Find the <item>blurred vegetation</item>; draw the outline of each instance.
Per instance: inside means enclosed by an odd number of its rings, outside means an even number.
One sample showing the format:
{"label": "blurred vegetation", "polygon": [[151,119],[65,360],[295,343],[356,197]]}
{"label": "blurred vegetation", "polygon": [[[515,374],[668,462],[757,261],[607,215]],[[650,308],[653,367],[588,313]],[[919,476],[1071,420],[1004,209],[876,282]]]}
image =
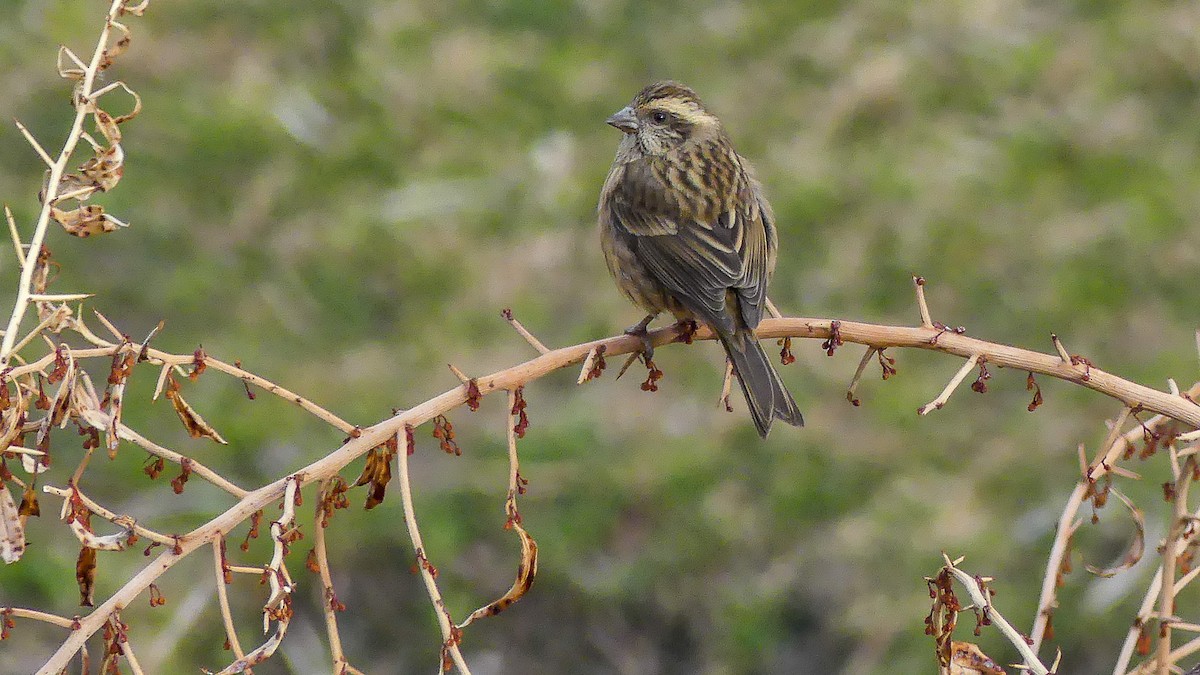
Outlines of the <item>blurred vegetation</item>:
{"label": "blurred vegetation", "polygon": [[[97,292],[94,305],[136,338],[166,318],[157,347],[187,353],[200,344],[366,425],[457,384],[444,363],[483,374],[532,356],[498,314],[506,306],[548,345],[565,345],[614,333],[640,316],[609,284],[594,232],[594,203],[619,138],[602,120],[650,80],[673,77],[696,87],[764,179],[781,227],[782,253],[771,296],[786,314],[914,324],[910,274],[925,275],[934,317],[989,339],[1049,350],[1049,331],[1101,367],[1152,386],[1194,380],[1200,159],[1200,9],[1195,2],[904,0],[644,3],[624,0],[214,2],[152,3],[145,19],[130,18],[134,45],[112,73],[142,94],[146,112],[125,127],[126,179],[101,203],[134,227],[99,239],[71,240],[56,231],[47,243],[63,266],[55,290]],[[1028,414],[1024,373],[998,372],[984,397],[964,390],[928,419],[913,415],[960,365],[941,355],[897,352],[899,376],[865,381],[855,409],[842,396],[861,352],[845,347],[829,358],[808,341],[783,373],[806,414],[807,429],[780,428],[760,443],[739,402],[732,416],[717,411],[722,361],[713,345],[661,349],[662,391],[647,395],[633,378],[574,385],[575,372],[561,372],[527,389],[532,426],[521,446],[525,524],[541,545],[541,572],[531,595],[503,615],[470,628],[464,648],[475,673],[915,673],[935,670],[931,640],[921,634],[929,602],[922,576],[938,569],[941,550],[967,557],[967,569],[997,577],[998,607],[1028,631],[1055,520],[1077,474],[1076,443],[1099,444],[1117,403],[1061,383],[1041,381],[1047,404]],[[487,400],[479,413],[453,415],[465,455],[446,458],[423,428],[414,467],[418,517],[456,618],[507,589],[519,548],[504,525],[503,401]],[[353,663],[371,673],[432,668],[440,639],[404,534],[398,494],[364,514],[359,493],[329,533],[344,639]],[[187,386],[190,400],[232,444],[219,448],[186,438],[166,404],[129,406],[129,423],[252,488],[329,452],[343,439],[268,395],[247,402],[238,382],[210,374]],[[69,124],[68,87],[53,72],[56,44],[91,53],[102,10],[95,2],[11,0],[0,23],[0,119],[19,118],[54,152]],[[226,660],[204,554],[163,578],[167,607],[127,609],[139,654],[154,672],[185,673]],[[1070,576],[1054,623],[1066,673],[1109,669],[1149,576],[1145,564],[1111,580]],[[230,505],[228,498],[194,480],[181,497],[140,474],[141,452],[127,446],[115,462],[99,461],[85,489],[103,502],[165,530],[185,531]],[[74,541],[53,519],[58,505],[46,498],[24,562],[0,570],[0,601],[75,614]],[[295,559],[301,612],[269,673],[322,673],[326,662],[318,585]],[[0,125],[0,193],[29,232],[42,167],[11,124]],[[30,672],[61,634],[22,621],[0,652],[0,671]],[[1130,527],[1113,509],[1076,546],[1100,565],[1120,555]],[[1139,467],[1146,480],[1125,487],[1149,511],[1152,543],[1165,523],[1156,495],[1168,473],[1160,456]],[[97,597],[106,597],[145,558],[101,552]],[[237,581],[243,645],[256,645],[260,592],[253,581]],[[1015,662],[1013,650],[987,631],[980,643],[997,661]],[[148,400],[155,372],[136,371],[128,400]],[[0,255],[0,289],[17,287],[13,257]]]}

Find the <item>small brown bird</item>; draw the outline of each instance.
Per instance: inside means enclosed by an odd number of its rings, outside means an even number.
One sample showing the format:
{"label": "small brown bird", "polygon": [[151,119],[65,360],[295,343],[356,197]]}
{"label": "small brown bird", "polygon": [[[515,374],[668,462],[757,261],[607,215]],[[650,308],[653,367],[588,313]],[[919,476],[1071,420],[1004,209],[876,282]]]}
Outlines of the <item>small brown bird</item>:
{"label": "small brown bird", "polygon": [[802,414],[758,342],[755,332],[764,312],[768,284],[776,262],[778,242],[773,213],[747,161],[736,153],[719,120],[706,110],[694,91],[678,82],[664,81],[647,86],[625,107],[606,120],[624,133],[600,197],[598,210],[602,246],[607,264],[621,291],[650,314],[626,332],[645,338],[648,324],[662,311],[670,311],[679,321],[700,320],[715,330],[731,362],[759,434],[765,439],[775,418],[796,426],[803,426]]}

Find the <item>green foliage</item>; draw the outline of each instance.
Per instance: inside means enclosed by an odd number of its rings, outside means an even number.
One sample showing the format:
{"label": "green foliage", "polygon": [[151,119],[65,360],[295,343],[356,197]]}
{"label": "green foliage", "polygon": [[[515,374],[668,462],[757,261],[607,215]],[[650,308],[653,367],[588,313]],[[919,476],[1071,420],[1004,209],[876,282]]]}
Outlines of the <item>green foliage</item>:
{"label": "green foliage", "polygon": [[[97,292],[94,305],[136,338],[166,318],[158,347],[184,353],[201,344],[364,425],[458,384],[445,362],[476,375],[533,355],[498,315],[507,306],[549,346],[610,335],[641,317],[610,285],[595,239],[594,204],[619,135],[602,121],[652,78],[677,77],[698,90],[757,168],[776,209],[783,250],[771,295],[786,314],[916,323],[909,275],[924,274],[934,317],[978,336],[1050,351],[1049,331],[1100,366],[1154,386],[1195,375],[1195,183],[1200,171],[1195,105],[1194,13],[1186,2],[1061,4],[866,0],[858,2],[405,2],[153,3],[114,73],[144,96],[146,112],[125,127],[126,180],[101,202],[132,228],[84,242],[53,232],[49,244],[63,268],[54,290]],[[833,358],[798,340],[796,364],[782,370],[810,425],[758,441],[736,394],[732,416],[719,411],[720,358],[708,347],[661,349],[661,391],[642,393],[639,366],[615,383],[616,358],[603,378],[579,388],[565,371],[529,387],[530,432],[521,445],[525,524],[542,546],[541,575],[526,601],[467,632],[466,655],[494,660],[498,672],[838,672],[931,672],[933,643],[920,632],[928,605],[924,581],[945,549],[998,580],[998,605],[1027,631],[1057,513],[1076,475],[1076,443],[1097,446],[1116,403],[1043,381],[1047,404],[1030,415],[1023,373],[996,372],[984,397],[962,388],[944,409],[919,420],[912,412],[938,392],[959,364],[941,356],[896,352],[899,374],[881,383],[871,365],[853,409],[842,396],[861,352],[844,346]],[[516,558],[516,538],[502,529],[506,473],[500,403],[487,400],[481,412],[453,414],[465,456],[445,457],[421,428],[414,486],[424,534],[456,619],[506,590]],[[369,671],[408,672],[433,664],[439,638],[408,548],[394,488],[381,508],[363,515],[359,489],[330,548],[351,662]],[[139,427],[251,488],[333,450],[342,439],[263,393],[250,403],[239,386],[210,373],[185,389],[193,403],[232,443],[220,448],[184,438],[166,402],[129,408]],[[21,118],[53,153],[68,123],[67,86],[52,70],[57,42],[83,50],[95,36],[99,14],[89,3],[16,2],[0,32],[5,89],[0,119]],[[1067,672],[1098,672],[1112,661],[1146,580],[1143,565],[1135,583],[1071,576],[1055,624]],[[127,446],[87,489],[105,504],[166,530],[187,530],[231,503],[194,479],[180,498],[140,474],[141,452]],[[52,521],[58,505],[45,498],[29,554],[47,562],[0,569],[0,606],[16,602],[74,614],[73,545]],[[0,127],[0,194],[29,231],[42,168],[11,125]],[[156,672],[189,672],[227,660],[211,610],[194,633],[158,658]],[[321,651],[293,636],[266,672],[310,672]],[[99,592],[110,591],[143,557],[102,553]],[[307,627],[321,632],[315,578],[300,576]],[[257,586],[239,578],[243,622],[256,624]],[[188,594],[190,579],[163,582],[170,616]],[[1096,537],[1088,559],[1119,551],[1123,530]],[[138,368],[129,397],[146,401],[156,372]],[[1151,487],[1167,478],[1161,456],[1139,467]],[[982,644],[998,661],[1013,662],[1012,649],[986,633]],[[0,255],[0,289],[17,287],[13,257]]]}

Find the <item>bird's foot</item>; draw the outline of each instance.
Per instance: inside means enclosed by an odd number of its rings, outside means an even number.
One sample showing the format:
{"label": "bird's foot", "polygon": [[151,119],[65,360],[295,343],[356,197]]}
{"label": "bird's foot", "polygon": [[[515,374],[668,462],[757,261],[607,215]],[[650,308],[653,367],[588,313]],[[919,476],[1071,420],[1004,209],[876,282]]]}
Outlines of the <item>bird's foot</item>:
{"label": "bird's foot", "polygon": [[648,315],[638,323],[625,329],[625,334],[637,337],[642,341],[642,349],[641,351],[644,362],[648,362],[652,361],[654,352],[654,347],[649,336],[648,326],[654,319],[656,315]]}
{"label": "bird's foot", "polygon": [[693,319],[683,319],[676,322],[675,327],[678,332],[678,336],[675,340],[687,344],[692,344],[694,336],[699,327],[697,322]]}

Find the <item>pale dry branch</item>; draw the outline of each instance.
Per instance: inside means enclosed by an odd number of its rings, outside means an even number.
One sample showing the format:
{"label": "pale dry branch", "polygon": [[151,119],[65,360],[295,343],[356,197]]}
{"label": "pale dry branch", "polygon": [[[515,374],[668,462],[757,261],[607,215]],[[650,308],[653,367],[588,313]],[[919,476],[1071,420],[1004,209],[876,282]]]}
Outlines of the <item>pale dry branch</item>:
{"label": "pale dry branch", "polygon": [[508,391],[509,414],[505,418],[509,465],[509,484],[504,506],[506,517],[505,527],[518,533],[522,547],[522,554],[515,581],[504,596],[470,613],[457,627],[461,630],[479,619],[499,614],[523,597],[531,587],[537,572],[538,550],[536,543],[524,528],[517,504],[517,497],[525,492],[526,480],[520,475],[517,445],[517,439],[524,434],[524,429],[527,424],[522,394],[519,389]]}
{"label": "pale dry branch", "polygon": [[[1154,604],[1161,599],[1164,569],[1161,562],[1147,589],[1139,609],[1123,643],[1113,670],[1113,675],[1124,675],[1129,668],[1129,664],[1133,657],[1139,637],[1151,619],[1156,618],[1159,614],[1153,611]],[[1176,588],[1180,589],[1193,581],[1200,573],[1200,568],[1196,568],[1176,582]],[[1129,673],[1148,673],[1155,667],[1158,659],[1150,659]],[[1191,514],[1191,521],[1200,520],[1200,507],[1196,507]],[[1181,656],[1175,651],[1168,656],[1168,663],[1175,663]]]}
{"label": "pale dry branch", "polygon": [[112,0],[92,58],[84,69],[76,98],[76,114],[67,137],[56,161],[52,161],[40,212],[23,266],[17,296],[0,348],[0,365],[7,365],[12,357],[13,349],[21,321],[28,307],[33,289],[33,272],[47,232],[51,214],[62,187],[62,179],[82,133],[84,120],[92,110],[85,102],[89,97],[107,49],[113,23],[120,14],[127,0]]}
{"label": "pale dry branch", "polygon": [[[337,618],[339,602],[335,593],[327,553],[325,527],[321,522],[322,509],[325,508],[323,499],[318,499],[317,514],[314,524],[314,560],[323,590],[323,611],[329,643],[334,673],[352,675],[360,672],[348,663],[341,641]],[[330,484],[328,479],[321,482],[321,492],[322,498]]]}
{"label": "pale dry branch", "polygon": [[452,364],[447,364],[448,367],[458,380],[459,379],[464,385],[470,381],[470,378],[462,372],[462,371]]}
{"label": "pale dry branch", "polygon": [[124,640],[120,646],[122,651],[122,656],[124,656],[133,674],[134,675],[145,675],[144,671],[141,666],[134,652],[130,641],[128,635],[124,635]]}
{"label": "pale dry branch", "polygon": [[575,384],[582,384],[594,378],[594,372],[598,359],[603,358],[598,347],[590,349],[582,364],[579,375]]}
{"label": "pale dry branch", "polygon": [[960,369],[951,379],[947,385],[937,397],[928,403],[918,408],[918,415],[927,415],[930,411],[942,408],[954,391],[966,377],[976,366],[979,360],[979,355],[973,353],[963,365]]}
{"label": "pale dry branch", "polygon": [[[308,399],[267,379],[241,368],[237,363],[231,364],[205,353],[203,359],[207,367],[234,377],[296,405],[300,408],[345,433],[352,435],[357,434],[358,427],[344,420]],[[144,346],[139,349],[149,362],[162,365],[165,369],[160,376],[154,399],[160,393],[167,376],[168,366],[175,368],[195,361],[195,355],[185,355],[173,354]],[[82,321],[77,319],[72,324],[87,341],[103,349],[115,349],[132,348],[128,343],[118,344],[107,341],[97,336],[88,329]],[[125,336],[121,333],[98,312],[95,313],[112,333],[113,332],[118,340],[124,340]],[[73,350],[77,353],[82,350]]]}
{"label": "pale dry branch", "polygon": [[506,309],[502,311],[502,315],[516,331],[520,335],[541,354],[547,353],[551,350],[547,347],[523,326],[514,316],[511,309]]}
{"label": "pale dry branch", "polygon": [[[1153,412],[1160,413],[1194,427],[1200,426],[1200,406],[1186,399],[1145,387],[1092,367],[1086,380],[1082,371],[1054,356],[933,329],[891,326],[839,320],[839,332],[843,341],[881,348],[916,348],[963,356],[986,355],[989,365],[1038,373],[1068,381]],[[228,530],[282,495],[283,478],[250,493],[227,511],[181,538],[179,555],[166,551],[129,581],[87,617],[81,619],[81,629],[70,636],[47,663],[46,674],[57,672],[101,624],[100,611],[125,605],[177,561],[211,540],[215,533]],[[304,483],[323,480],[408,426],[416,426],[467,402],[466,388],[460,385],[364,430],[344,445],[300,470]],[[603,344],[608,355],[639,353],[643,344],[638,336],[621,335],[554,350],[518,365],[475,379],[481,396],[522,386],[558,369],[581,362],[593,348]],[[827,340],[832,333],[830,320],[810,318],[764,319],[757,332],[764,339],[788,337]],[[673,343],[680,337],[682,327],[674,325],[650,332],[649,339],[657,346]],[[112,354],[112,349],[74,350],[74,358]],[[701,326],[692,337],[697,340],[712,340],[712,331]],[[54,360],[52,355],[39,362],[43,368]]]}
{"label": "pale dry branch", "polygon": [[47,485],[42,488],[44,493],[53,495],[69,501],[75,494],[89,510],[97,516],[141,537],[166,546],[174,546],[177,540],[175,537],[164,535],[138,524],[136,520],[126,515],[119,515],[100,505],[78,489],[74,490]]}
{"label": "pale dry branch", "polygon": [[22,618],[42,622],[64,628],[71,629],[74,623],[74,619],[32,609],[19,607],[3,607],[3,612],[14,618]]}
{"label": "pale dry branch", "polygon": [[4,208],[4,213],[10,236],[15,252],[17,261],[19,266],[24,267],[25,255],[13,214],[9,206],[5,203]]}
{"label": "pale dry branch", "polygon": [[95,294],[85,293],[69,293],[65,294],[30,294],[28,298],[30,302],[69,302],[92,298]]}
{"label": "pale dry branch", "polygon": [[1187,536],[1186,529],[1191,526],[1187,516],[1187,497],[1196,463],[1194,458],[1190,457],[1186,460],[1184,470],[1176,482],[1173,504],[1173,514],[1163,546],[1162,559],[1162,577],[1159,607],[1159,615],[1160,629],[1158,639],[1157,670],[1160,675],[1166,675],[1174,661],[1171,660],[1171,638],[1172,624],[1166,617],[1173,615],[1175,610],[1176,582],[1175,574],[1181,540]]}
{"label": "pale dry branch", "polygon": [[217,592],[218,603],[229,648],[239,660],[245,660],[245,653],[237,636],[228,599],[227,580],[226,575],[228,562],[226,558],[226,538],[219,533],[212,543],[214,566],[215,584]]}
{"label": "pale dry branch", "polygon": [[1049,555],[1034,623],[1030,636],[1034,653],[1039,651],[1054,608],[1059,576],[1073,534],[1079,525],[1076,515],[1085,500],[1089,488],[1095,485],[1095,481],[1113,468],[1117,459],[1136,439],[1141,437],[1142,429],[1138,427],[1125,434],[1120,433],[1131,412],[1131,408],[1125,407],[1113,423],[1108,435],[1094,462],[1081,468],[1081,477],[1068,499],[1058,522],[1055,539]]}
{"label": "pale dry branch", "polygon": [[53,167],[55,163],[37,140],[33,136],[29,130],[18,120],[14,118],[13,122],[29,144],[48,167]]}
{"label": "pale dry branch", "polygon": [[1065,348],[1059,337],[1055,334],[1051,334],[1052,342],[1061,360],[1065,364],[1070,364],[1073,360]]}
{"label": "pale dry branch", "polygon": [[234,484],[206,466],[193,459],[154,443],[126,425],[120,424],[118,428],[118,435],[121,439],[134,443],[151,454],[165,459],[181,466],[186,465],[190,472],[202,478],[228,493],[240,499],[249,495],[248,491]]}
{"label": "pale dry branch", "polygon": [[932,320],[925,296],[924,288],[926,281],[922,276],[912,276],[922,327],[929,328],[934,328],[934,324]]}
{"label": "pale dry branch", "polygon": [[871,358],[877,352],[876,348],[869,346],[866,350],[856,369],[851,382],[848,387],[846,395],[847,401],[856,406],[860,404],[860,400],[856,398],[855,393],[862,376]]}
{"label": "pale dry branch", "polygon": [[411,484],[409,474],[407,444],[397,453],[398,457],[402,500],[405,523],[415,552],[417,565],[431,600],[443,639],[443,651],[440,657],[439,672],[444,671],[445,658],[447,653],[462,675],[469,675],[470,671],[459,649],[459,643],[461,632],[453,623],[437,585],[432,565],[427,558],[417,523],[412,498]]}
{"label": "pale dry branch", "polygon": [[1024,637],[999,613],[992,604],[989,591],[981,587],[979,577],[970,575],[957,567],[956,561],[951,561],[949,557],[943,553],[945,567],[968,592],[975,606],[980,609],[991,622],[1020,653],[1028,670],[1036,675],[1048,675],[1051,671],[1042,664],[1035,653],[1026,642]]}

